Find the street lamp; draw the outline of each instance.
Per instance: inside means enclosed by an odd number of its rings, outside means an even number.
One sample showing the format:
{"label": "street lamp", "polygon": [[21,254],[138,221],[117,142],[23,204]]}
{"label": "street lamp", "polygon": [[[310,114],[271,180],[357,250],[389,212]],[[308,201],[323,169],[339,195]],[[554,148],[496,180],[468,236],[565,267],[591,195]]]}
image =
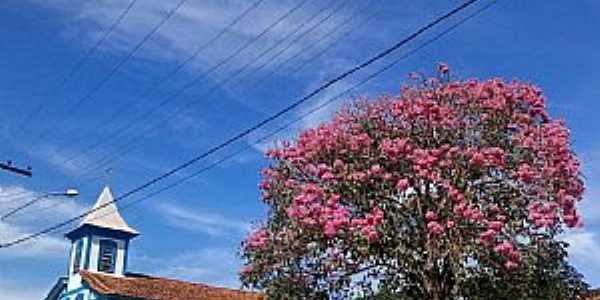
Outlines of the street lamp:
{"label": "street lamp", "polygon": [[76,189],[70,188],[60,192],[51,192],[45,193],[27,202],[20,206],[13,209],[7,213],[0,217],[0,221],[4,221],[5,219],[26,208],[44,199],[51,197],[59,197],[64,196],[72,198],[77,196],[80,192]]}

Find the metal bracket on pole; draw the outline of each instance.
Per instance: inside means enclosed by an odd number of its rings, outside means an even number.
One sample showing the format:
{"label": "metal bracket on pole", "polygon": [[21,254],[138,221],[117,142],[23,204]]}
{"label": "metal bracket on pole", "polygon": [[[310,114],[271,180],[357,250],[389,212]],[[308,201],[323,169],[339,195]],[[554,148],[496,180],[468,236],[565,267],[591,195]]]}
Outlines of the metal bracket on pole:
{"label": "metal bracket on pole", "polygon": [[2,169],[11,172],[21,175],[29,177],[33,176],[32,175],[31,167],[23,168],[21,168],[13,166],[11,161],[7,161],[6,163],[2,162],[0,162],[0,169]]}

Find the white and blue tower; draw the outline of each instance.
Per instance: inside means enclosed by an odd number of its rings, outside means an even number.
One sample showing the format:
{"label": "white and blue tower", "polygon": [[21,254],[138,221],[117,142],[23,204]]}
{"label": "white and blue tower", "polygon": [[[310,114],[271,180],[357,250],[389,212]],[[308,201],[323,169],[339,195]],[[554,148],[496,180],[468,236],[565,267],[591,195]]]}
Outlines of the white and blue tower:
{"label": "white and blue tower", "polygon": [[80,273],[83,270],[90,272],[98,272],[113,276],[124,277],[127,269],[127,260],[130,240],[140,234],[128,225],[121,216],[115,203],[109,187],[104,187],[93,208],[93,212],[86,216],[79,226],[65,235],[71,242],[71,248],[66,289],[62,295],[61,300],[84,300],[97,299],[82,281]]}

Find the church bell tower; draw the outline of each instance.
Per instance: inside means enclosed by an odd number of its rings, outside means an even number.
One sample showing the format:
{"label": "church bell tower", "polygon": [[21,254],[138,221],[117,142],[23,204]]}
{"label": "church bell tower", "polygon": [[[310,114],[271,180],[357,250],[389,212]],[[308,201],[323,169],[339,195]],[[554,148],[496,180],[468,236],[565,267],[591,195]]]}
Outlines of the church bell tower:
{"label": "church bell tower", "polygon": [[71,242],[71,252],[69,258],[67,293],[74,292],[82,287],[80,271],[98,272],[113,276],[123,277],[127,268],[127,259],[130,240],[140,234],[128,225],[121,216],[115,203],[110,188],[104,187],[93,208],[91,213],[85,217],[78,227],[65,235]]}

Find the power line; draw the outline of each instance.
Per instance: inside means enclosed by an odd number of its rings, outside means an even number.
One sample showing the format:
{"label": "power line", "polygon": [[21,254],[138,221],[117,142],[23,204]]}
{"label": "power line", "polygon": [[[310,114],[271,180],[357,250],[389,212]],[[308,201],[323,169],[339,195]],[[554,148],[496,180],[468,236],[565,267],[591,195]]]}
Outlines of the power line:
{"label": "power line", "polygon": [[[289,72],[291,74],[295,74],[305,67],[307,65],[315,61],[324,54],[336,45],[346,38],[347,38],[353,33],[357,31],[363,26],[367,24],[380,14],[383,10],[379,10],[369,16],[342,34],[333,41],[312,56],[305,60],[300,63],[296,68]],[[257,83],[260,85],[262,82]]]}
{"label": "power line", "polygon": [[110,35],[120,24],[125,17],[126,17],[138,0],[132,0],[121,13],[118,17],[110,26],[104,33],[100,39],[95,43],[93,47],[89,49],[86,53],[71,70],[64,79],[60,86],[65,84],[87,61],[100,46]]}
{"label": "power line", "polygon": [[[148,133],[153,130],[153,127],[148,127],[145,131],[141,133],[132,140],[123,148],[114,153],[110,153],[104,156],[94,164],[97,166],[89,170],[87,165],[86,168],[87,170],[92,172],[102,167],[102,163],[110,163],[122,155],[134,149],[138,141],[139,141]],[[232,75],[213,86],[213,87],[201,96],[205,97],[208,96],[222,87],[242,72],[244,71],[244,67],[240,68]],[[345,2],[338,6],[324,18],[293,41],[296,41],[312,31],[319,25],[326,21],[341,10],[346,4]],[[193,104],[188,104],[181,107],[166,117],[162,122],[155,124],[157,126],[166,120],[166,119],[173,118],[181,113]],[[337,27],[325,34],[328,36],[340,28]],[[345,20],[345,22],[349,21],[357,16],[354,14]],[[284,50],[288,49],[293,44],[289,44]],[[284,51],[280,51],[276,56],[281,54]]]}
{"label": "power line", "polygon": [[10,202],[19,201],[28,198],[28,197],[31,192],[26,190],[22,191],[8,194],[0,194],[0,203],[6,203]]}
{"label": "power line", "polygon": [[[106,154],[97,161],[84,166],[84,174],[96,171],[97,169],[102,168],[104,164],[110,163],[117,159],[121,156],[133,150],[138,142],[142,140],[145,135],[153,129],[151,126],[146,128],[144,132],[141,133],[132,139],[123,147],[114,152],[110,152]],[[317,23],[299,36],[290,44],[268,60],[271,61],[280,55],[297,41],[312,31],[317,27],[332,17],[342,9],[347,4],[345,2],[333,9],[333,10]],[[232,75],[230,77],[214,86],[206,93],[201,96],[205,97],[211,94],[235,77],[245,70],[245,66],[240,68]],[[182,112],[191,105],[187,104],[172,113],[162,120],[155,124],[155,128],[157,126],[166,120],[174,117]],[[370,16],[363,22],[352,28],[350,32],[346,32],[345,37],[365,24],[378,14],[376,13]],[[325,39],[341,28],[339,25],[330,30],[322,37]],[[320,10],[319,12],[301,24],[297,29],[302,27],[311,21],[320,14]],[[353,13],[352,15],[340,23],[345,23],[350,21],[357,16]],[[303,47],[299,53],[300,53],[311,47]],[[337,39],[334,43],[327,46],[330,47],[342,39]],[[369,3],[363,8],[367,8],[371,4]],[[137,121],[141,123],[144,119]],[[325,7],[321,11],[326,11]],[[318,55],[313,57],[315,60]],[[149,117],[148,113],[145,117]],[[89,180],[93,181],[94,179]]]}
{"label": "power line", "polygon": [[205,152],[152,179],[137,187],[132,189],[111,201],[59,223],[36,232],[8,242],[0,244],[0,248],[7,248],[38,237],[45,234],[56,230],[83,218],[88,215],[107,206],[127,198],[193,165],[208,156],[249,135],[251,133],[282,116],[338,82],[380,60],[396,51],[401,47],[435,26],[463,10],[474,4],[478,0],[469,0],[429,23],[390,47],[330,80],[308,94],[292,103],[276,113],[251,126],[237,134],[212,147]]}
{"label": "power line", "polygon": [[[142,197],[127,203],[120,207],[121,212],[139,203],[178,186],[234,157],[252,148],[253,145],[257,145],[267,140],[298,122],[322,109],[336,101],[348,95],[375,78],[388,71],[395,66],[401,61],[407,58],[433,43],[491,7],[498,1],[494,0],[484,6],[478,9],[444,30],[392,61],[382,68],[366,77],[355,85],[347,89],[299,115],[298,117],[279,127],[275,130],[264,136],[254,141],[252,144],[248,143],[243,147],[184,177],[168,185]],[[114,212],[112,212],[98,217],[101,218]]]}
{"label": "power line", "polygon": [[[382,11],[382,10],[374,13],[370,16],[362,21],[339,36],[333,41],[316,53],[307,59],[302,61],[299,65],[288,73],[292,74],[296,74],[306,66],[314,62],[324,54],[342,41],[350,36],[363,26],[364,26],[377,17]],[[259,82],[258,85],[262,84],[262,82]]]}
{"label": "power line", "polygon": [[[136,97],[134,101],[138,101],[142,99],[153,91],[157,90],[158,87],[166,82],[184,68],[189,63],[195,59],[203,52],[214,44],[233,27],[243,19],[252,11],[258,7],[264,0],[258,0],[251,5],[214,36],[195,50],[192,54],[178,64],[169,72],[163,76],[142,93],[140,96]],[[63,161],[64,165],[87,153],[91,150],[108,141],[104,139],[97,139],[96,142],[89,145],[82,151],[77,154],[70,157]],[[98,126],[107,125],[111,121],[117,118],[118,114],[126,111],[123,109],[118,109],[110,116],[105,120],[98,123]],[[110,136],[118,135],[129,128],[127,125],[117,128]],[[128,102],[126,105],[130,105]]]}
{"label": "power line", "polygon": [[[77,62],[70,70],[65,77],[61,80],[60,84],[56,87],[55,91],[62,89],[66,84],[83,66],[87,61],[97,50],[105,41],[132,9],[134,5],[138,0],[132,0],[109,27],[104,31],[102,35],[91,48],[88,49],[84,56],[80,58]],[[47,102],[40,102],[29,115],[24,118],[19,127],[20,128],[24,128],[25,124],[29,123],[33,118],[41,113],[44,107]]]}
{"label": "power line", "polygon": [[[345,5],[340,5],[328,14],[325,17],[298,36],[285,47],[278,52],[263,63],[254,70],[254,73],[257,73],[268,65],[273,62],[300,40],[316,29],[319,25],[327,21],[341,10]],[[246,78],[249,78],[249,76],[246,76],[238,80],[237,84],[241,84]]]}
{"label": "power line", "polygon": [[[288,39],[295,35],[297,33],[305,26],[311,22],[319,15],[324,11],[332,7],[335,2],[331,1],[322,8],[318,10],[311,16],[306,20],[298,25],[294,30],[289,33],[277,43],[273,43],[270,47],[264,50],[252,60],[250,61],[240,68],[239,68],[234,77],[243,74],[248,68],[267,54],[279,46]],[[344,2],[344,3],[335,9],[334,8],[334,13],[342,9],[348,2]],[[323,21],[316,23],[321,25]]]}
{"label": "power line", "polygon": [[23,204],[14,208],[12,208],[7,212],[3,212],[1,217],[0,215],[0,221],[4,221],[7,218],[30,206],[52,195],[48,194],[43,194],[39,196],[38,196]]}
{"label": "power line", "polygon": [[[84,173],[92,172],[102,167],[102,164],[112,162],[120,156],[133,150],[138,142],[142,140],[146,134],[150,132],[159,125],[171,118],[173,118],[188,109],[188,108],[195,103],[187,103],[177,109],[161,120],[160,120],[153,125],[147,127],[139,134],[127,143],[124,147],[119,149],[115,152],[110,152],[105,155],[99,160],[94,163],[89,164],[84,167]],[[201,96],[205,97],[217,91],[218,89],[226,84],[242,72],[244,68],[240,68],[232,75],[219,82]],[[336,7],[324,18],[315,24],[300,36],[301,37],[308,33],[340,11],[347,3],[345,0],[342,4]],[[144,117],[135,123],[139,123],[148,118],[152,112],[158,109],[163,104],[170,99],[168,98],[167,100],[150,110]],[[298,41],[297,37],[294,41]],[[177,92],[174,96],[178,96]],[[310,18],[311,21],[314,18]]]}
{"label": "power line", "polygon": [[0,194],[0,203],[9,202],[13,201],[14,200],[18,200],[24,198],[26,198],[26,194],[30,193],[27,191],[20,191],[22,192],[18,192],[7,194]]}
{"label": "power line", "polygon": [[[188,0],[180,0],[161,20],[152,30],[143,37],[141,41],[136,44],[134,48],[113,67],[108,74],[104,77],[91,89],[83,96],[77,99],[75,103],[69,108],[65,114],[65,117],[54,123],[64,122],[68,117],[72,116],[77,109],[87,101],[91,99],[120,69],[123,65],[131,59],[158,31],[183,5]],[[54,129],[50,125],[48,129],[40,134],[39,139],[41,139],[48,135]]]}
{"label": "power line", "polygon": [[[279,71],[286,64],[302,55],[302,54],[310,52],[311,49],[317,46],[319,42],[326,40],[343,27],[341,26],[336,26],[322,36],[316,43],[308,44],[293,55],[289,57],[284,61],[275,66],[267,75],[256,81],[254,85],[260,85]],[[378,15],[382,11],[377,11],[368,17],[362,22],[359,23],[336,39],[330,44],[305,61],[302,62],[299,66],[288,73],[295,74],[307,64],[315,60],[331,48],[331,47],[350,35],[359,28],[367,23]],[[357,16],[353,15],[341,23],[347,24]]]}
{"label": "power line", "polygon": [[[286,19],[292,14],[306,4],[308,0],[301,0],[298,4],[291,8],[276,20],[251,39],[239,47],[232,53],[204,72],[195,77],[178,90],[156,105],[140,115],[137,119],[130,122],[108,137],[105,141],[115,138],[116,136],[138,124],[148,120],[153,113],[176,99],[189,89],[196,85],[198,82],[211,74],[230,61],[256,42],[274,28]],[[128,143],[127,148],[132,149],[136,142],[142,138],[153,127],[147,127],[147,130],[136,136],[133,140]],[[102,158],[101,160],[114,156],[114,154],[110,154]],[[176,114],[182,111],[182,109],[178,109]],[[86,169],[90,167],[90,165],[83,167]],[[183,108],[187,108],[188,105],[184,105]],[[98,165],[97,161],[94,165]]]}
{"label": "power line", "polygon": [[[190,107],[194,103],[187,103],[180,107],[176,110],[169,114],[164,118],[153,125],[146,127],[146,129],[129,141],[127,144],[120,148],[115,152],[110,152],[106,154],[97,161],[84,166],[84,173],[94,172],[98,169],[103,167],[103,165],[113,162],[121,156],[133,150],[140,141],[150,132],[159,125],[163,123],[167,120],[175,117]],[[295,39],[294,41],[297,41],[308,33],[312,32],[316,27],[326,21],[341,10],[345,6],[345,2],[335,8],[316,24]],[[229,82],[238,74],[236,72],[215,85],[205,93],[200,96],[205,97],[210,95]],[[290,48],[291,44],[285,48],[282,50],[286,50]],[[280,55],[283,52],[281,51],[276,54],[276,56]],[[273,61],[273,56],[270,60],[268,61]],[[138,121],[139,122],[144,121],[142,120]]]}
{"label": "power line", "polygon": [[[259,82],[261,83],[265,82],[272,76],[280,70],[285,65],[291,61],[295,59],[317,45],[318,42],[314,43],[310,43],[306,45],[302,48],[297,51],[294,55],[289,56],[283,61],[279,63],[275,66],[271,68],[271,71],[264,76],[253,82],[255,83]],[[336,26],[331,30],[324,34],[324,35],[319,41],[325,40],[339,30],[342,26]],[[357,15],[351,15],[345,23],[348,22]],[[276,60],[272,60],[269,62],[273,62]]]}

